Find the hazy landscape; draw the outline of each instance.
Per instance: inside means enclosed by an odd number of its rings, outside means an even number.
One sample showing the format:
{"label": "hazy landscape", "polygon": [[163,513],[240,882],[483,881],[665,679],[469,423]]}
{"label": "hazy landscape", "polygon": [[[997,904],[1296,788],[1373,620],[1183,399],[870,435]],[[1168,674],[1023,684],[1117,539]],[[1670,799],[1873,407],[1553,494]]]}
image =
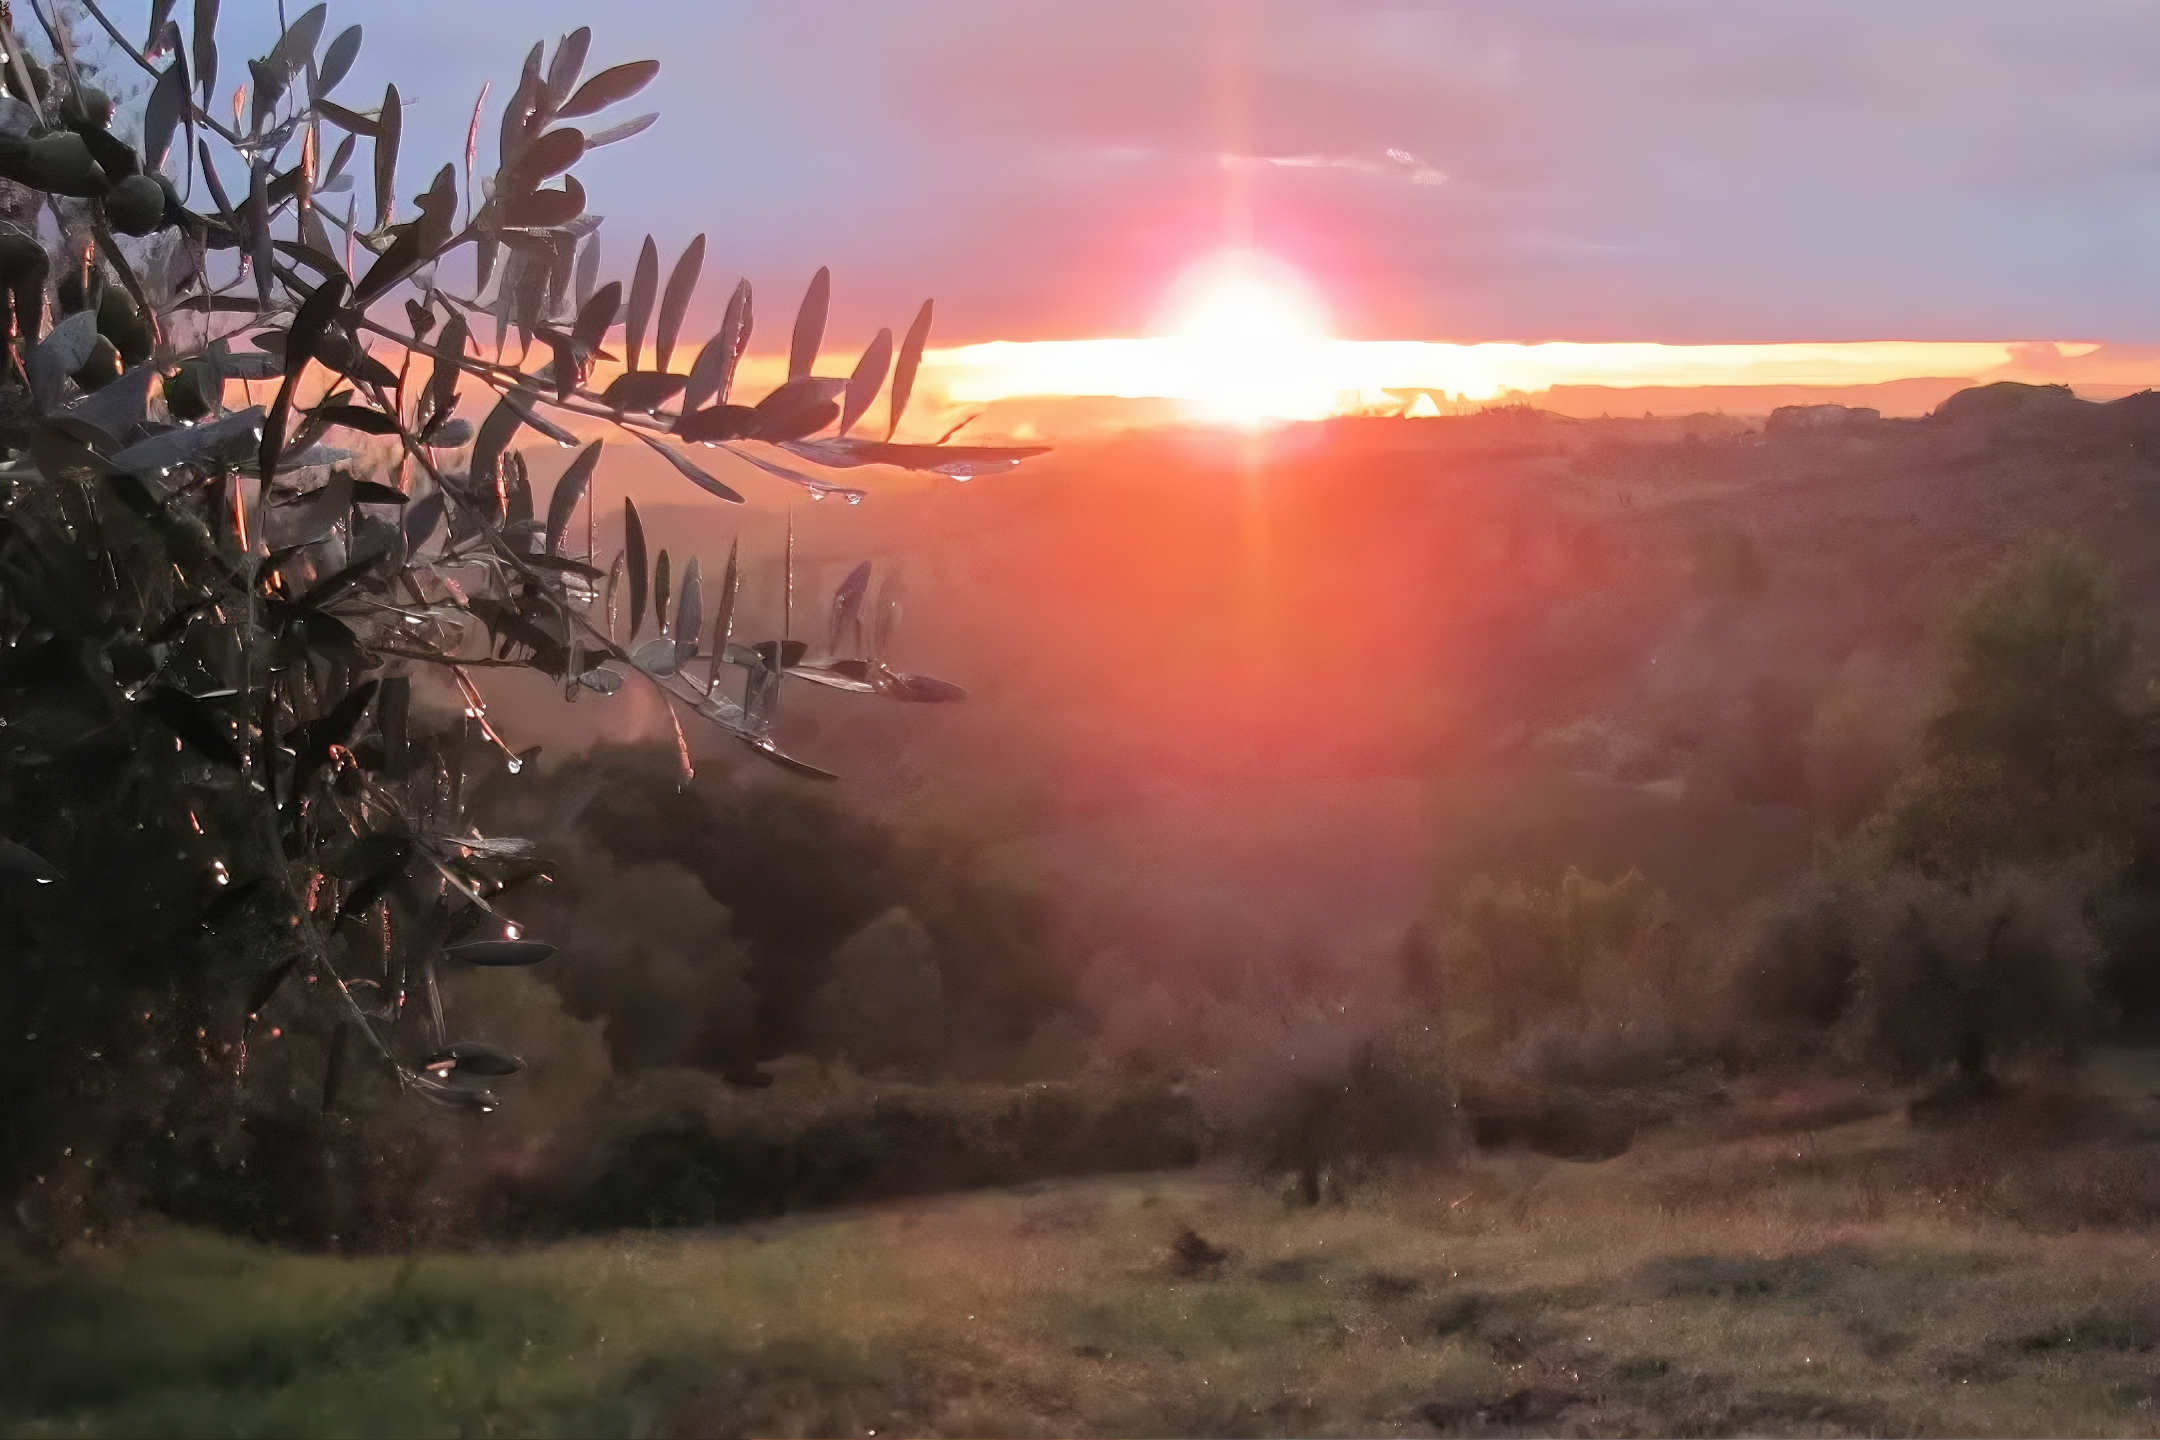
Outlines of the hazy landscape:
{"label": "hazy landscape", "polygon": [[[803,13],[677,14],[708,67],[549,3],[522,73],[467,14],[334,15],[61,0],[0,20],[0,1353],[0,1435],[2151,1434],[2160,1431],[2160,670],[2160,347],[2024,232],[1969,226],[1931,252],[1894,224],[1792,253],[1760,170],[1863,217],[1896,191],[1915,230],[2007,201],[2042,156],[1987,108],[2012,74],[2032,78],[2030,125],[2112,176],[2115,130],[2059,98],[2160,36],[2081,12],[2061,57],[1991,6],[1963,45],[1883,22],[1928,105],[1800,20],[1643,13],[1670,45],[1708,47],[1700,103],[1759,147],[1729,154],[1632,29],[1389,6],[1107,16],[864,6],[830,50],[831,86],[688,209],[672,125],[745,124],[810,63]],[[2104,262],[2115,191],[2047,151],[2045,183]],[[739,279],[814,220],[864,278],[786,259],[788,292]],[[1945,162],[1926,185],[1869,167],[1917,124]],[[1055,54],[1039,94],[975,57]],[[1602,103],[1606,127],[1557,123],[1526,94]],[[1987,166],[1930,127],[1986,113]],[[1852,179],[1824,180],[1810,145],[1851,144]],[[1122,95],[1110,120],[1068,113],[1064,93]],[[1854,68],[1793,79],[1779,47]],[[1632,191],[1596,168],[1650,148]]]}

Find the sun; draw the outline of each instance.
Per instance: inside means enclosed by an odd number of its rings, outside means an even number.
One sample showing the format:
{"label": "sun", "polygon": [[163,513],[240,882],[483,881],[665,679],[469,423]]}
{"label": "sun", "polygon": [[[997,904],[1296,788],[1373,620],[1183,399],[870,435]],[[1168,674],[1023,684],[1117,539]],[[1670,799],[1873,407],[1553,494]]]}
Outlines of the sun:
{"label": "sun", "polygon": [[1204,419],[1250,426],[1277,420],[1319,417],[1330,412],[1336,395],[1328,373],[1329,346],[1324,310],[1310,284],[1293,267],[1258,251],[1225,251],[1192,265],[1172,288],[1167,308],[1180,389]]}

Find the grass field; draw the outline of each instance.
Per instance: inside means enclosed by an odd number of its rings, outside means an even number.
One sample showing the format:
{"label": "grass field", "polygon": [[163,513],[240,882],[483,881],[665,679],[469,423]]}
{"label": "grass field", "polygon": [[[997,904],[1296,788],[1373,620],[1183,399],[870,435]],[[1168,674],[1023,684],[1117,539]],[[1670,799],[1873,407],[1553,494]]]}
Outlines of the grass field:
{"label": "grass field", "polygon": [[[301,1256],[166,1227],[54,1262],[7,1257],[0,1327],[0,1429],[11,1435],[1404,1434],[2150,1434],[2160,1431],[2160,1189],[2145,1145],[2147,1074],[2118,1064],[2106,1138],[2075,1139],[2085,1113],[2031,1106],[1965,1129],[1916,1131],[1901,1112],[1847,1092],[1766,1089],[1595,1166],[1506,1154],[1353,1190],[1343,1205],[1288,1209],[1269,1188],[1225,1171],[1112,1177],[801,1217],[721,1231],[627,1234],[512,1253],[347,1259]],[[1176,1253],[1185,1226],[1208,1242]]]}

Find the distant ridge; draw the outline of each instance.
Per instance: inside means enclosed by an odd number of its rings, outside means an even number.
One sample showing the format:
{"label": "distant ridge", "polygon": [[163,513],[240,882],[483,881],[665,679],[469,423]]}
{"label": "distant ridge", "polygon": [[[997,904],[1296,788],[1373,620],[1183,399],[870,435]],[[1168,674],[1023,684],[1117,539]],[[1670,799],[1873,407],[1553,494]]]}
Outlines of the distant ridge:
{"label": "distant ridge", "polygon": [[1781,385],[1743,385],[1698,387],[1563,385],[1524,398],[1544,409],[1583,418],[1692,414],[1706,412],[1763,417],[1780,408],[1829,404],[1874,409],[1888,417],[1914,417],[1931,413],[1949,397],[1975,384],[1972,377],[1922,377],[1851,386]]}

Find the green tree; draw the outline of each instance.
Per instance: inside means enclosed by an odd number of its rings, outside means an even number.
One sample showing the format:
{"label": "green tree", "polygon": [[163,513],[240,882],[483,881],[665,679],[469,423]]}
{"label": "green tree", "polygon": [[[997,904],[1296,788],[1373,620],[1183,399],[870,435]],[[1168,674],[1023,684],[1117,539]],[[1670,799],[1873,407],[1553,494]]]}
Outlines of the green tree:
{"label": "green tree", "polygon": [[833,954],[830,976],[813,999],[808,1022],[812,1041],[820,1053],[847,1061],[860,1070],[917,1069],[933,1064],[945,1048],[943,988],[935,942],[919,921],[905,909],[896,907],[874,920],[843,942]]}
{"label": "green tree", "polygon": [[1960,614],[1953,634],[1949,705],[1926,732],[1926,764],[1889,802],[1884,832],[1894,858],[1934,875],[1961,879],[1994,864],[2059,859],[2095,850],[2126,854],[2150,795],[2142,748],[2143,718],[2132,702],[2135,623],[2101,565],[2077,547],[2056,539],[2007,564],[1977,589]]}

